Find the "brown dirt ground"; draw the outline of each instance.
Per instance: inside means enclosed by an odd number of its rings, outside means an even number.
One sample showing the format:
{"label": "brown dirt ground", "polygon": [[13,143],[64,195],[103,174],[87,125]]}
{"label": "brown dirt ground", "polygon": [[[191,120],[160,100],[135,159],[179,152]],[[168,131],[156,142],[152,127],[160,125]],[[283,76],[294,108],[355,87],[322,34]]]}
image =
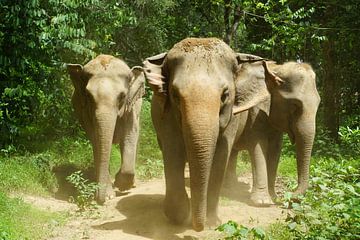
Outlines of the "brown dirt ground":
{"label": "brown dirt ground", "polygon": [[[191,229],[190,222],[182,226],[171,225],[163,213],[162,206],[162,202],[164,198],[165,186],[164,179],[156,179],[144,182],[138,182],[136,188],[131,189],[128,193],[120,195],[115,198],[108,201],[104,206],[100,206],[97,213],[86,217],[75,214],[76,206],[65,201],[61,201],[53,198],[45,198],[30,196],[23,196],[24,200],[39,208],[51,211],[66,211],[73,214],[70,220],[65,226],[56,228],[49,239],[54,240],[88,239],[97,240],[130,240],[153,239],[161,240],[186,239],[217,239],[221,238],[221,234],[213,229],[209,228],[202,232],[196,232]],[[279,220],[284,219],[285,215],[284,210],[277,206],[273,206],[262,208],[254,207],[249,204],[251,175],[247,175],[239,178],[238,185],[231,189],[224,189],[220,202],[219,214],[223,224],[229,220],[233,220],[248,227],[255,226],[266,226]]]}

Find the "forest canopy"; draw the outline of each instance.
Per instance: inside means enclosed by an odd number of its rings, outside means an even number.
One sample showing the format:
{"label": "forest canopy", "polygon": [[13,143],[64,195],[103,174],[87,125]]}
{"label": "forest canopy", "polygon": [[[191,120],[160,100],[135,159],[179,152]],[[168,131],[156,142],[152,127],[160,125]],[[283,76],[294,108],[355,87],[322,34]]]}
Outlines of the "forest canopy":
{"label": "forest canopy", "polygon": [[70,104],[71,84],[65,69],[66,63],[85,63],[100,53],[112,54],[123,59],[131,66],[140,64],[147,57],[166,51],[175,43],[186,37],[217,37],[223,39],[236,51],[259,55],[280,62],[292,60],[310,62],[317,74],[317,83],[322,99],[318,120],[318,127],[336,141],[340,126],[354,128],[359,126],[360,100],[360,73],[358,53],[360,49],[359,35],[360,31],[360,3],[356,0],[341,1],[333,0],[308,1],[272,0],[123,0],[30,0],[24,1],[0,0],[0,17],[0,149],[15,145],[21,139],[31,139],[45,136],[70,135],[79,133]]}

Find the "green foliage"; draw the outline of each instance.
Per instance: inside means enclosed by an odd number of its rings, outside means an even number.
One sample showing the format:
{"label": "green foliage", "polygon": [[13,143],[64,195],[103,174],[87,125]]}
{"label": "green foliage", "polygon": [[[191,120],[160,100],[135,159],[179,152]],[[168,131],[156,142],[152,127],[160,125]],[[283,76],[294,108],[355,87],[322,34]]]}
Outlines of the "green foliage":
{"label": "green foliage", "polygon": [[[232,37],[232,47],[237,51],[254,53],[280,61],[289,60],[303,60],[311,62],[319,76],[320,90],[323,83],[323,75],[324,55],[321,44],[334,38],[336,54],[343,57],[334,59],[342,95],[339,99],[341,117],[358,114],[358,85],[355,80],[359,75],[357,57],[353,54],[358,52],[360,46],[357,40],[357,34],[360,24],[358,16],[359,5],[353,0],[338,4],[334,0],[330,5],[330,10],[326,12],[328,1],[288,1],[218,0],[206,1],[164,0],[158,1],[142,0],[132,1],[68,0],[64,1],[52,0],[43,0],[15,1],[1,0],[0,16],[2,20],[0,25],[0,127],[2,134],[0,138],[0,148],[19,144],[18,140],[26,138],[30,139],[63,135],[77,135],[80,130],[73,117],[69,99],[72,89],[69,79],[63,65],[70,62],[85,63],[99,53],[107,53],[119,56],[132,65],[139,65],[144,58],[167,50],[175,43],[186,37],[214,37],[224,38],[226,32],[235,21],[235,13],[239,14],[238,25]],[[346,58],[350,61],[340,61]]]}
{"label": "green foliage", "polygon": [[65,179],[64,174],[68,174],[79,169],[87,171],[93,166],[92,153],[92,149],[88,141],[80,138],[63,138],[56,141],[44,141],[40,140],[23,143],[27,145],[27,149],[16,148],[11,145],[7,148],[1,150],[0,159],[0,191],[9,192],[24,192],[34,194],[48,194],[47,192],[55,193],[60,186],[59,177]]}
{"label": "green foliage", "polygon": [[79,208],[80,211],[84,211],[88,209],[92,209],[96,207],[96,203],[94,202],[95,194],[99,187],[98,183],[91,182],[83,177],[83,173],[81,171],[77,171],[66,177],[66,180],[74,186],[77,192],[77,196],[73,197],[72,198],[72,199],[76,204]]}
{"label": "green foliage", "polygon": [[72,89],[69,79],[64,70],[64,63],[74,62],[83,63],[101,53],[111,53],[110,48],[114,46],[113,40],[115,33],[114,29],[118,29],[133,17],[126,14],[128,10],[119,5],[118,1],[101,1],[97,0],[81,1],[70,0],[66,1],[49,0],[13,1],[1,1],[0,16],[3,20],[0,25],[0,127],[2,134],[0,138],[0,149],[10,144],[18,144],[18,139],[35,138],[40,135],[73,134],[79,132],[71,113],[70,96]]}
{"label": "green foliage", "polygon": [[250,172],[251,168],[251,162],[249,154],[247,151],[242,151],[240,152],[239,153],[237,159],[236,172],[238,176],[242,174]]}
{"label": "green foliage", "polygon": [[[346,157],[350,157],[360,155],[360,131],[358,123],[354,121],[355,122],[350,122],[345,126],[341,126],[338,133],[339,137],[339,141],[336,141],[330,137],[329,131],[325,130],[320,127],[317,130],[314,142],[313,150],[312,155],[316,157],[324,157],[335,158],[340,159]],[[282,147],[283,158],[291,157],[295,157],[295,147],[290,141],[286,134],[283,141],[283,149]]]}
{"label": "green foliage", "polygon": [[224,233],[225,235],[223,239],[230,240],[239,240],[254,239],[254,240],[258,239],[263,240],[261,239],[266,239],[267,236],[265,232],[262,228],[257,227],[249,228],[242,225],[238,225],[236,222],[232,221],[228,221],[228,222],[217,227],[216,230]]}
{"label": "green foliage", "polygon": [[163,161],[158,159],[146,159],[146,161],[141,163],[142,164],[138,165],[136,169],[138,177],[141,179],[147,179],[158,178],[162,176],[163,176]]}
{"label": "green foliage", "polygon": [[45,153],[32,155],[28,154],[23,156],[9,157],[0,157],[0,191],[7,192],[17,192],[19,191],[29,193],[46,194],[47,191],[53,192],[57,187],[57,183],[54,175],[51,171],[50,166],[47,164],[51,163],[51,156]]}
{"label": "green foliage", "polygon": [[137,156],[137,161],[136,168],[137,174],[140,179],[148,179],[156,177],[159,177],[163,175],[163,164],[161,152],[157,142],[156,134],[152,124],[150,109],[151,108],[151,104],[148,100],[143,101],[140,119],[140,131],[139,148]]}
{"label": "green foliage", "polygon": [[[294,197],[290,192],[286,192],[283,199],[283,208],[290,209],[285,222],[277,222],[268,227],[265,232],[264,238],[259,238],[248,228],[231,221],[218,227],[218,230],[224,233],[224,239],[276,239],[280,240],[297,239],[359,239],[360,225],[360,167],[358,158],[354,158],[338,160],[330,158],[317,158],[311,166],[310,188],[304,196],[298,196]],[[291,186],[287,188],[292,191]]]}
{"label": "green foliage", "polygon": [[292,206],[293,212],[287,216],[288,230],[293,233],[294,239],[359,239],[360,225],[360,175],[358,159],[350,161],[348,160],[336,161],[332,159],[323,159],[316,164],[312,166],[311,188],[302,199],[300,203],[294,202],[289,198],[286,204]]}
{"label": "green foliage", "polygon": [[345,126],[341,126],[339,132],[341,144],[342,147],[345,147],[348,155],[356,155],[360,154],[360,130],[359,126],[353,129],[348,126],[344,127]]}
{"label": "green foliage", "polygon": [[339,146],[335,141],[335,140],[331,138],[328,131],[323,129],[319,129],[316,133],[316,137],[314,142],[313,153],[314,156],[325,156],[330,157],[337,158],[341,156],[341,150]]}
{"label": "green foliage", "polygon": [[62,224],[64,220],[63,216],[54,213],[50,213],[47,211],[41,211],[33,208],[29,205],[25,203],[19,198],[11,198],[7,197],[4,193],[0,192],[0,240],[14,240],[37,239],[43,239],[47,238],[49,233],[54,226]]}

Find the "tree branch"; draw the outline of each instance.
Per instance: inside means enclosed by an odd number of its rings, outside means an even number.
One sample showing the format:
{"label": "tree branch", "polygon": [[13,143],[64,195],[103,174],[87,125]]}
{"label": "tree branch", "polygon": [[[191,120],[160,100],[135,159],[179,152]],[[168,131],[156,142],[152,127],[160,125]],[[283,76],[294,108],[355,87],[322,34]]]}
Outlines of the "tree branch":
{"label": "tree branch", "polygon": [[237,5],[233,6],[233,20],[231,24],[230,21],[230,15],[232,6],[231,5],[230,0],[225,0],[224,3],[225,4],[224,9],[224,14],[225,34],[225,39],[224,41],[229,45],[230,45],[237,30],[240,22],[241,16],[242,14],[240,5]]}
{"label": "tree branch", "polygon": [[230,0],[224,0],[224,17],[225,33],[225,37],[224,41],[228,44],[230,44],[231,38],[231,32],[230,21],[230,17],[231,5]]}

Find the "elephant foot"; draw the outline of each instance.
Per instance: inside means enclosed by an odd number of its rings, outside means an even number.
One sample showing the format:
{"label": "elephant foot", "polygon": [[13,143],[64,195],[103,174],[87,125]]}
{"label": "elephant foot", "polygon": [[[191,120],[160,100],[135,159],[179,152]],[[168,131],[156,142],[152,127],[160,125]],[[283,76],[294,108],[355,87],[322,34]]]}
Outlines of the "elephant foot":
{"label": "elephant foot", "polygon": [[181,224],[185,222],[189,217],[190,209],[190,205],[186,192],[183,195],[179,196],[179,194],[170,197],[166,195],[164,202],[164,212],[167,217],[172,223],[177,224]]}
{"label": "elephant foot", "polygon": [[116,187],[121,191],[125,191],[130,189],[134,187],[134,174],[124,173],[120,173],[120,172],[116,174],[114,185]]}
{"label": "elephant foot", "polygon": [[96,199],[97,203],[103,205],[106,201],[111,199],[115,197],[115,193],[114,189],[113,189],[111,184],[107,184],[107,185],[100,186],[96,193]]}
{"label": "elephant foot", "polygon": [[274,203],[271,198],[267,191],[254,191],[256,192],[252,192],[251,195],[250,199],[253,205],[261,207],[265,207],[271,205],[275,204]]}
{"label": "elephant foot", "polygon": [[277,204],[281,202],[281,200],[277,195],[275,191],[276,190],[269,190],[269,193],[272,200],[275,204]]}
{"label": "elephant foot", "polygon": [[300,195],[304,195],[307,189],[307,186],[298,186],[297,188],[293,193],[294,196]]}
{"label": "elephant foot", "polygon": [[205,224],[203,223],[196,222],[196,221],[193,217],[192,222],[192,227],[195,231],[200,232],[204,230],[205,226]]}

